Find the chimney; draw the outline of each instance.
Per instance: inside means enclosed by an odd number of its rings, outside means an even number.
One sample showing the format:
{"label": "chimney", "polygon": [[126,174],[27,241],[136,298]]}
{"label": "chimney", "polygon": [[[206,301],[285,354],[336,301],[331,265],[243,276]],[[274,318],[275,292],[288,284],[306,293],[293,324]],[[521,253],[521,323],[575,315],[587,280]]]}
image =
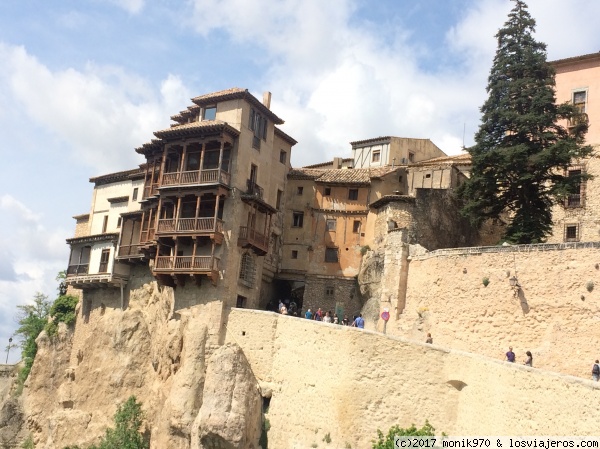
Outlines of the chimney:
{"label": "chimney", "polygon": [[263,94],[263,105],[270,109],[271,99],[271,92],[267,91],[266,90]]}
{"label": "chimney", "polygon": [[333,169],[341,169],[342,167],[342,158],[338,157],[334,157],[333,160]]}

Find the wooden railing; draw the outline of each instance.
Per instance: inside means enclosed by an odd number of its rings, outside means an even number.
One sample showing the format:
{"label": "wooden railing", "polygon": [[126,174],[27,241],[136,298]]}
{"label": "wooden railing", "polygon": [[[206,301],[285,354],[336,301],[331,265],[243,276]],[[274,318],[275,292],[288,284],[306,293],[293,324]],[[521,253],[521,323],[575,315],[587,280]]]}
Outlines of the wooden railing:
{"label": "wooden railing", "polygon": [[143,199],[146,199],[152,196],[154,196],[158,194],[158,184],[152,184],[152,185],[144,187]]}
{"label": "wooden railing", "polygon": [[247,182],[247,188],[246,195],[250,195],[255,196],[262,199],[264,195],[264,192],[263,188],[250,179],[248,179]]}
{"label": "wooden railing", "polygon": [[156,256],[154,271],[165,271],[174,272],[179,271],[188,272],[192,272],[196,271],[201,272],[206,272],[217,271],[219,259],[215,257],[211,256]]}
{"label": "wooden railing", "polygon": [[119,257],[137,257],[142,256],[142,253],[140,249],[140,245],[123,245],[119,247],[118,256]]}
{"label": "wooden railing", "polygon": [[89,266],[89,264],[78,264],[76,265],[69,265],[67,271],[67,276],[76,276],[84,274],[88,274]]}
{"label": "wooden railing", "polygon": [[155,230],[154,228],[150,228],[150,229],[142,231],[140,237],[140,242],[148,242],[154,240]]}
{"label": "wooden railing", "polygon": [[240,229],[239,239],[247,242],[252,245],[265,251],[266,253],[268,250],[268,238],[264,235],[254,229],[248,227],[242,226]]}
{"label": "wooden railing", "polygon": [[182,218],[176,219],[162,219],[158,220],[158,226],[157,233],[183,233],[187,232],[204,233],[216,233],[214,232],[223,233],[223,222],[221,219],[209,218]]}
{"label": "wooden railing", "polygon": [[230,174],[223,170],[217,169],[206,169],[201,170],[167,173],[163,174],[162,186],[184,185],[195,184],[206,184],[221,183],[226,185],[230,185]]}

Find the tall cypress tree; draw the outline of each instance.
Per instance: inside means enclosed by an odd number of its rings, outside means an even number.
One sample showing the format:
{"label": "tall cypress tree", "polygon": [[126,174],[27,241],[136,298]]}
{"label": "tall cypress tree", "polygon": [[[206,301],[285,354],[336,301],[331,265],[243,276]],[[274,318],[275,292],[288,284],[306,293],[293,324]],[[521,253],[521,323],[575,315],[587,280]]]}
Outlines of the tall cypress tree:
{"label": "tall cypress tree", "polygon": [[[506,22],[496,35],[498,46],[488,80],[487,90],[489,97],[481,108],[482,122],[475,138],[475,145],[468,149],[472,159],[471,177],[458,191],[464,202],[463,212],[475,223],[480,223],[487,218],[496,218],[505,213],[511,219],[504,238],[514,243],[534,243],[543,242],[552,229],[552,206],[570,193],[574,193],[582,181],[591,177],[586,174],[568,177],[566,171],[573,160],[591,155],[592,147],[583,144],[588,121],[570,104],[556,105],[554,69],[547,61],[546,45],[534,39],[535,21],[529,13],[523,0],[512,0],[515,4]],[[561,126],[565,119],[573,126]]]}

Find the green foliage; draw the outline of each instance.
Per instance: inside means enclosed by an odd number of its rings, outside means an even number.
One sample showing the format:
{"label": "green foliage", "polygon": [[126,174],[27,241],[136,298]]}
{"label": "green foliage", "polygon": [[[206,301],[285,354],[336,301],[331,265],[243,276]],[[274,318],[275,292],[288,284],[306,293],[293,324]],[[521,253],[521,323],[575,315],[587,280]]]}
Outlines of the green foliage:
{"label": "green foliage", "polygon": [[385,436],[382,431],[378,429],[377,432],[378,435],[376,440],[372,440],[372,449],[394,449],[394,437],[399,436],[434,436],[434,429],[427,420],[423,427],[419,429],[416,428],[414,424],[410,427],[405,429],[401,428],[397,425],[391,427]]}
{"label": "green foliage", "polygon": [[488,277],[484,277],[482,280],[482,282],[485,288],[486,287],[489,285],[490,281]]}
{"label": "green foliage", "polygon": [[323,441],[328,444],[331,443],[332,439],[331,441],[330,433],[329,432],[324,436]]}
{"label": "green foliage", "polygon": [[360,248],[361,257],[362,256],[363,256],[370,250],[370,246],[369,245],[365,245]]}
{"label": "green foliage", "polygon": [[[21,449],[35,449],[35,448],[32,435],[31,434],[22,442],[21,446]],[[68,449],[70,448],[65,448]],[[72,448],[75,449],[77,448]]]}
{"label": "green foliage", "polygon": [[[536,41],[532,35],[535,29],[535,20],[529,15],[526,4],[521,0],[513,0],[515,5],[502,29],[496,34],[498,46],[488,80],[488,98],[482,107],[482,122],[475,138],[475,145],[468,149],[472,159],[471,177],[459,189],[458,193],[465,202],[462,212],[475,224],[481,224],[486,218],[497,218],[502,214],[509,213],[510,221],[504,238],[513,243],[541,243],[551,231],[552,223],[551,207],[569,194],[576,193],[582,181],[590,179],[590,175],[583,173],[568,177],[566,170],[574,159],[583,158],[592,154],[592,147],[582,144],[589,124],[572,104],[556,105],[554,70],[547,61],[545,44]],[[558,124],[565,119],[576,125],[569,130]]]}
{"label": "green foliage", "polygon": [[18,391],[22,391],[22,387],[30,372],[37,352],[37,345],[35,341],[47,323],[51,305],[46,296],[39,292],[35,294],[33,304],[21,305],[17,306],[18,311],[17,320],[19,326],[14,335],[21,337],[23,367],[20,371],[18,377]]}
{"label": "green foliage", "polygon": [[59,296],[53,304],[50,310],[50,316],[52,317],[52,321],[48,322],[45,328],[46,332],[51,336],[56,334],[58,327],[58,323],[62,322],[68,325],[70,325],[74,323],[76,316],[75,309],[78,302],[78,298],[70,295],[66,295],[64,296]]}
{"label": "green foliage", "polygon": [[107,429],[105,435],[99,445],[92,445],[87,449],[148,449],[149,445],[140,432],[144,417],[141,405],[136,399],[135,396],[131,396],[126,402],[119,406],[114,417],[115,429]]}

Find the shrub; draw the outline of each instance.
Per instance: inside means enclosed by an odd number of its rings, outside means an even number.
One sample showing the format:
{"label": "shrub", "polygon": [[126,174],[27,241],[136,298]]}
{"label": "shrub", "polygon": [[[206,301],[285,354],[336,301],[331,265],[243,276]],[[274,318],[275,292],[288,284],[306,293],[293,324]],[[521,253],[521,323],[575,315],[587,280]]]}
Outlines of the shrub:
{"label": "shrub", "polygon": [[372,441],[373,444],[372,449],[394,449],[394,438],[397,436],[434,436],[434,429],[427,420],[421,429],[417,429],[414,424],[410,427],[405,429],[401,428],[397,425],[391,427],[385,436],[382,431],[378,429],[377,432],[377,439]]}
{"label": "shrub", "polygon": [[45,329],[49,336],[56,335],[58,328],[58,323],[62,322],[68,325],[73,324],[76,318],[76,314],[75,310],[78,302],[78,298],[70,295],[64,295],[57,298],[50,309],[49,313],[53,320],[46,324]]}
{"label": "shrub", "polygon": [[88,449],[112,449],[116,448],[123,449],[149,449],[148,442],[144,440],[143,436],[140,431],[144,417],[141,405],[136,399],[135,396],[131,396],[126,402],[119,406],[114,417],[115,429],[107,429],[105,435],[98,446],[93,445]]}
{"label": "shrub", "polygon": [[490,281],[488,277],[484,277],[482,280],[482,282],[485,288],[486,287],[489,285]]}

